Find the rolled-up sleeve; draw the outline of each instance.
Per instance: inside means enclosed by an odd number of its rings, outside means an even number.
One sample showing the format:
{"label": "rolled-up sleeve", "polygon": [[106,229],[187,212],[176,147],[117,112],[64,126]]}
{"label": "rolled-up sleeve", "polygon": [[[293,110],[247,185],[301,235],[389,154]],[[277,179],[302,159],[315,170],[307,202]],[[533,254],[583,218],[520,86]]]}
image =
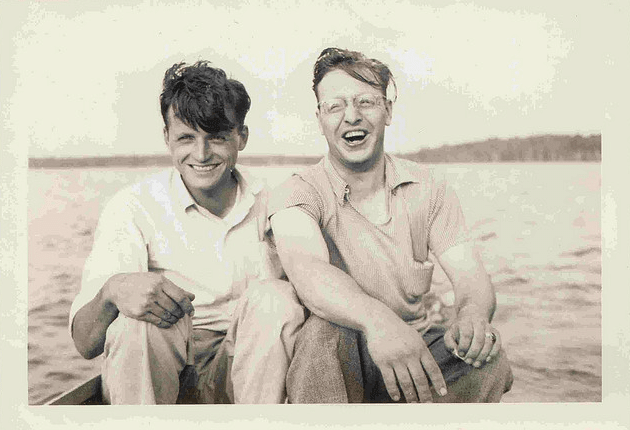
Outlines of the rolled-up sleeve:
{"label": "rolled-up sleeve", "polygon": [[148,255],[146,243],[137,220],[137,202],[119,193],[109,201],[102,212],[97,225],[92,249],[85,263],[82,275],[80,291],[72,303],[69,318],[69,329],[72,336],[72,322],[77,312],[95,297],[108,279],[115,274],[130,272],[146,272],[148,268]]}
{"label": "rolled-up sleeve", "polygon": [[293,175],[283,183],[271,192],[268,209],[268,217],[270,218],[276,213],[286,208],[296,207],[313,218],[317,223],[321,225],[322,216],[324,212],[323,202],[319,194],[314,187],[305,181],[298,175]]}
{"label": "rolled-up sleeve", "polygon": [[454,189],[451,187],[443,176],[439,175],[435,180],[431,208],[428,219],[428,245],[434,255],[438,256],[448,249],[454,246],[469,240],[469,234],[459,199]]}

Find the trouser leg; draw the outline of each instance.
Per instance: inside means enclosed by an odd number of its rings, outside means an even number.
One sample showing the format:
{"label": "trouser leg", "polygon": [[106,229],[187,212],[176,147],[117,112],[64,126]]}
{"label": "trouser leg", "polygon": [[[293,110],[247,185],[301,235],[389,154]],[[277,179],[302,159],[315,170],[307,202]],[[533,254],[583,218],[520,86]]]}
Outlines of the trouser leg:
{"label": "trouser leg", "polygon": [[[386,390],[380,371],[369,355],[365,339],[359,332],[338,326],[311,315],[298,336],[295,355],[288,374],[287,387],[290,403],[392,402]],[[443,398],[432,390],[434,402],[498,402],[503,394],[511,388],[512,374],[505,353],[501,352],[494,360],[478,369],[468,365],[448,352],[444,346],[443,337],[444,329],[434,329],[424,336],[425,341],[441,369],[447,384],[449,394]]]}
{"label": "trouser leg", "polygon": [[283,403],[286,397],[286,373],[293,355],[296,335],[304,322],[304,309],[299,302],[292,285],[286,281],[276,280],[250,282],[237,308],[233,322],[224,341],[231,363],[230,375],[235,403]]}
{"label": "trouser leg", "polygon": [[152,324],[130,318],[120,314],[107,330],[104,351],[104,361],[102,371],[104,400],[112,404],[171,404],[176,402],[179,390],[179,376],[186,363],[192,364],[194,360],[191,339],[192,327],[190,316],[185,316],[169,329],[162,329]]}
{"label": "trouser leg", "polygon": [[359,352],[357,345],[357,332],[331,323],[311,313],[297,336],[294,356],[289,368],[287,376],[287,389],[289,403],[355,403],[364,401],[364,381]]}

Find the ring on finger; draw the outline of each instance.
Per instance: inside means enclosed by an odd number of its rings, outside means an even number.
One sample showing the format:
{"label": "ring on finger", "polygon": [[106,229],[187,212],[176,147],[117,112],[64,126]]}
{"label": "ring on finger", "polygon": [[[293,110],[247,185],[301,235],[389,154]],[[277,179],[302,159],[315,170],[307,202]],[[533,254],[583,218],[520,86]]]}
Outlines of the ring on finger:
{"label": "ring on finger", "polygon": [[495,334],[492,332],[487,332],[489,333],[485,333],[485,337],[488,338],[492,339],[493,344],[497,339]]}

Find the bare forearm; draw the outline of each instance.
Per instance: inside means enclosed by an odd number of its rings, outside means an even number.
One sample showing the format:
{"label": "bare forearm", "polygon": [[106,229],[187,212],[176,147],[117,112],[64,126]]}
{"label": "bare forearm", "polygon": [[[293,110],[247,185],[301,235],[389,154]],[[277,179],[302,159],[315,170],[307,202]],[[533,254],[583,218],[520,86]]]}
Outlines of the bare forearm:
{"label": "bare forearm", "polygon": [[344,272],[328,263],[315,258],[294,258],[290,263],[285,265],[285,269],[303,303],[315,314],[322,318],[340,325],[362,331],[366,331],[382,320],[397,317],[394,312],[381,302],[366,294],[354,280]]}
{"label": "bare forearm", "polygon": [[99,355],[103,352],[106,332],[109,326],[117,317],[119,313],[117,307],[106,297],[105,285],[96,297],[81,308],[75,315],[72,325],[72,335],[76,348],[84,358],[91,359]]}
{"label": "bare forearm", "polygon": [[491,285],[489,280],[479,280],[478,282],[482,285],[481,288],[467,288],[465,293],[460,292],[459,297],[456,298],[455,307],[458,315],[467,312],[474,313],[485,318],[489,322],[491,322],[496,308],[496,300],[493,288]]}

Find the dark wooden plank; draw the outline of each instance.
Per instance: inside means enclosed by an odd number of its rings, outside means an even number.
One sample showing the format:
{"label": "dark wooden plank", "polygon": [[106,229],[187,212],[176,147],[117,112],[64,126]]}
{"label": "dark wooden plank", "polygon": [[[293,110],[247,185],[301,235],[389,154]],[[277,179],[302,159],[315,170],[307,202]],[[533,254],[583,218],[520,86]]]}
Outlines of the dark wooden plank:
{"label": "dark wooden plank", "polygon": [[64,393],[46,404],[48,405],[73,405],[96,404],[103,404],[101,390],[101,375],[98,375],[82,383],[68,392]]}

